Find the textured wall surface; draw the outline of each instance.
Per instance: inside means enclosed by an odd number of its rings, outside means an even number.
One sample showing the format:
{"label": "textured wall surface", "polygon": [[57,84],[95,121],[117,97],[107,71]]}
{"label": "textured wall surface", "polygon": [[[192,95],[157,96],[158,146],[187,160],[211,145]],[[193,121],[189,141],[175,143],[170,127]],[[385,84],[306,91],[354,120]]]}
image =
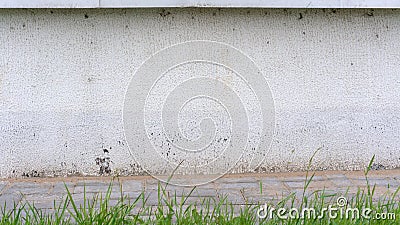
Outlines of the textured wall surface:
{"label": "textured wall surface", "polygon": [[[96,175],[103,173],[141,174],[140,162],[135,162],[130,155],[124,133],[122,115],[125,94],[135,72],[146,59],[156,52],[171,45],[192,40],[208,40],[226,43],[240,50],[251,58],[261,70],[270,87],[274,98],[276,130],[271,146],[259,171],[282,171],[303,170],[314,152],[319,149],[313,165],[315,169],[347,170],[362,169],[376,153],[375,169],[400,167],[400,10],[349,10],[199,9],[60,10],[2,10],[0,12],[0,177],[45,176],[73,174]],[[233,171],[246,172],[245,166],[239,164]],[[200,69],[194,66],[186,69],[195,73]]]}

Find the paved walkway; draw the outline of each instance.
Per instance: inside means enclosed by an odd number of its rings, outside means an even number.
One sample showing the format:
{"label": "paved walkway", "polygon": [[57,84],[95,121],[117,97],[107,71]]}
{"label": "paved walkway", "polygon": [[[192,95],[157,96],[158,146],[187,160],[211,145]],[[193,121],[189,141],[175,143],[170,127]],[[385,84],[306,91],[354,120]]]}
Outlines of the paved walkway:
{"label": "paved walkway", "polygon": [[[265,202],[276,201],[291,193],[295,193],[299,196],[302,194],[305,180],[305,173],[296,172],[294,173],[256,174],[245,174],[227,175],[213,182],[203,185],[197,187],[189,199],[187,203],[199,200],[202,197],[212,196],[216,197],[221,196],[227,196],[228,200],[236,204],[241,205],[251,202]],[[83,193],[85,189],[88,196],[92,196],[97,193],[106,191],[112,179],[109,177],[70,177],[66,178],[43,178],[21,179],[6,179],[0,180],[0,204],[4,206],[5,202],[9,209],[14,203],[23,203],[24,201],[35,202],[36,207],[44,209],[49,209],[53,208],[53,202],[64,199],[66,194],[65,184],[73,195],[78,204],[83,202]],[[347,191],[350,195],[355,194],[358,188],[362,188],[366,186],[366,182],[363,172],[325,171],[316,172],[315,176],[307,191],[308,195],[316,190],[324,189],[329,193],[343,193]],[[131,198],[135,198],[143,191],[149,196],[147,204],[152,205],[157,205],[157,193],[158,181],[148,176],[134,176],[130,177],[118,177],[113,184],[114,191],[111,196],[111,200],[116,202],[121,195],[120,189]],[[400,185],[400,170],[384,170],[380,171],[371,171],[368,177],[371,185],[376,185],[376,199],[388,192],[394,192]],[[174,186],[168,186],[167,190],[172,196],[175,192],[178,196],[189,193],[192,188],[186,188]],[[259,188],[262,186],[262,194]]]}

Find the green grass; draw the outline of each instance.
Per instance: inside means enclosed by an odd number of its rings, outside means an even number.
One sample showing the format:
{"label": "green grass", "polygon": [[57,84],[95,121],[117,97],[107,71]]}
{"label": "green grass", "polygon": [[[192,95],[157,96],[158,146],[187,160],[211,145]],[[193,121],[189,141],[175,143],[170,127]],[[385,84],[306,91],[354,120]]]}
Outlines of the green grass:
{"label": "green grass", "polygon": [[[323,219],[305,218],[279,218],[274,210],[273,217],[259,218],[260,206],[265,204],[253,202],[240,207],[227,200],[227,196],[211,197],[203,198],[194,203],[189,203],[188,199],[196,189],[195,186],[186,196],[178,197],[175,192],[171,195],[167,190],[168,185],[158,184],[158,202],[156,206],[147,205],[148,195],[144,192],[134,198],[124,196],[122,190],[115,190],[122,194],[116,203],[111,203],[112,183],[105,194],[99,194],[89,198],[85,191],[83,203],[78,204],[66,186],[67,196],[62,202],[55,202],[51,212],[37,209],[33,203],[26,203],[22,205],[13,205],[10,210],[6,210],[6,204],[0,209],[0,224],[105,224],[333,224],[400,224],[400,208],[398,200],[399,189],[389,192],[384,196],[378,196],[380,200],[373,200],[375,196],[375,186],[369,185],[368,176],[374,157],[365,171],[366,189],[359,189],[356,194],[351,195],[347,193],[328,193],[324,190],[308,193],[307,189],[313,180],[314,174],[307,173],[304,185],[303,193],[300,197],[293,194],[283,197],[278,201],[266,203],[269,208],[284,208],[288,210],[296,206],[299,212],[306,208],[314,208],[319,216],[321,211],[329,205],[338,208],[336,198],[343,196],[348,198],[348,204],[341,209],[345,210],[352,208],[361,211],[366,208],[370,208],[374,212],[369,219],[363,217],[350,219],[342,218],[331,218],[325,213]],[[397,219],[385,220],[372,219],[376,213],[392,213]],[[262,190],[262,183],[260,183],[260,195],[265,194],[269,190]],[[310,167],[312,159],[310,159]]]}

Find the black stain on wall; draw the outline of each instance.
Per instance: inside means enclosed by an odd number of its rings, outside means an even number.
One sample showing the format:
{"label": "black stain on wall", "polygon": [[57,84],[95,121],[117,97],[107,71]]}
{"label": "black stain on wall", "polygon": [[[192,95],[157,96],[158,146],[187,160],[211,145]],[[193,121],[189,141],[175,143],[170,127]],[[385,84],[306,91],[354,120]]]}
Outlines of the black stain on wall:
{"label": "black stain on wall", "polygon": [[109,149],[103,148],[104,157],[98,157],[95,159],[96,165],[100,166],[99,167],[99,174],[102,175],[108,175],[112,172],[111,167],[111,160],[109,156]]}
{"label": "black stain on wall", "polygon": [[160,16],[165,17],[166,17],[172,13],[164,9],[159,13]]}

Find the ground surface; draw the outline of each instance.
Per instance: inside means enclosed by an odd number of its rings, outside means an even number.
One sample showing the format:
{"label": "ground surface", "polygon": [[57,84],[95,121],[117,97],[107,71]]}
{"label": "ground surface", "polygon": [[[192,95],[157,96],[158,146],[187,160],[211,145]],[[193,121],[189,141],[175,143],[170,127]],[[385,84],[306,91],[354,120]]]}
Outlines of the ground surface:
{"label": "ground surface", "polygon": [[[216,197],[226,195],[231,202],[240,205],[250,202],[268,202],[278,200],[286,196],[291,193],[302,194],[306,173],[293,173],[253,174],[227,175],[213,182],[204,185],[198,186],[192,194],[187,203],[193,202],[203,197],[211,196]],[[26,201],[33,202],[37,208],[46,209],[52,209],[54,200],[62,200],[67,194],[64,183],[69,189],[78,203],[84,199],[84,190],[89,195],[106,192],[112,179],[111,177],[69,177],[67,178],[6,179],[0,180],[0,204],[11,207],[13,202],[22,203]],[[356,193],[358,189],[366,186],[366,181],[363,172],[325,171],[315,172],[315,176],[307,189],[307,193],[312,193],[313,191],[325,189],[329,193],[347,192],[351,195]],[[113,184],[113,192],[111,199],[116,201],[121,196],[120,187],[124,194],[134,198],[144,191],[149,198],[147,204],[157,204],[157,193],[158,181],[149,176],[115,177]],[[371,171],[368,175],[370,185],[376,185],[375,198],[378,198],[387,192],[394,192],[400,185],[400,170],[384,170],[382,171]],[[191,188],[178,187],[173,185],[167,187],[168,192],[172,195],[176,193],[177,196],[186,195],[190,192]]]}

